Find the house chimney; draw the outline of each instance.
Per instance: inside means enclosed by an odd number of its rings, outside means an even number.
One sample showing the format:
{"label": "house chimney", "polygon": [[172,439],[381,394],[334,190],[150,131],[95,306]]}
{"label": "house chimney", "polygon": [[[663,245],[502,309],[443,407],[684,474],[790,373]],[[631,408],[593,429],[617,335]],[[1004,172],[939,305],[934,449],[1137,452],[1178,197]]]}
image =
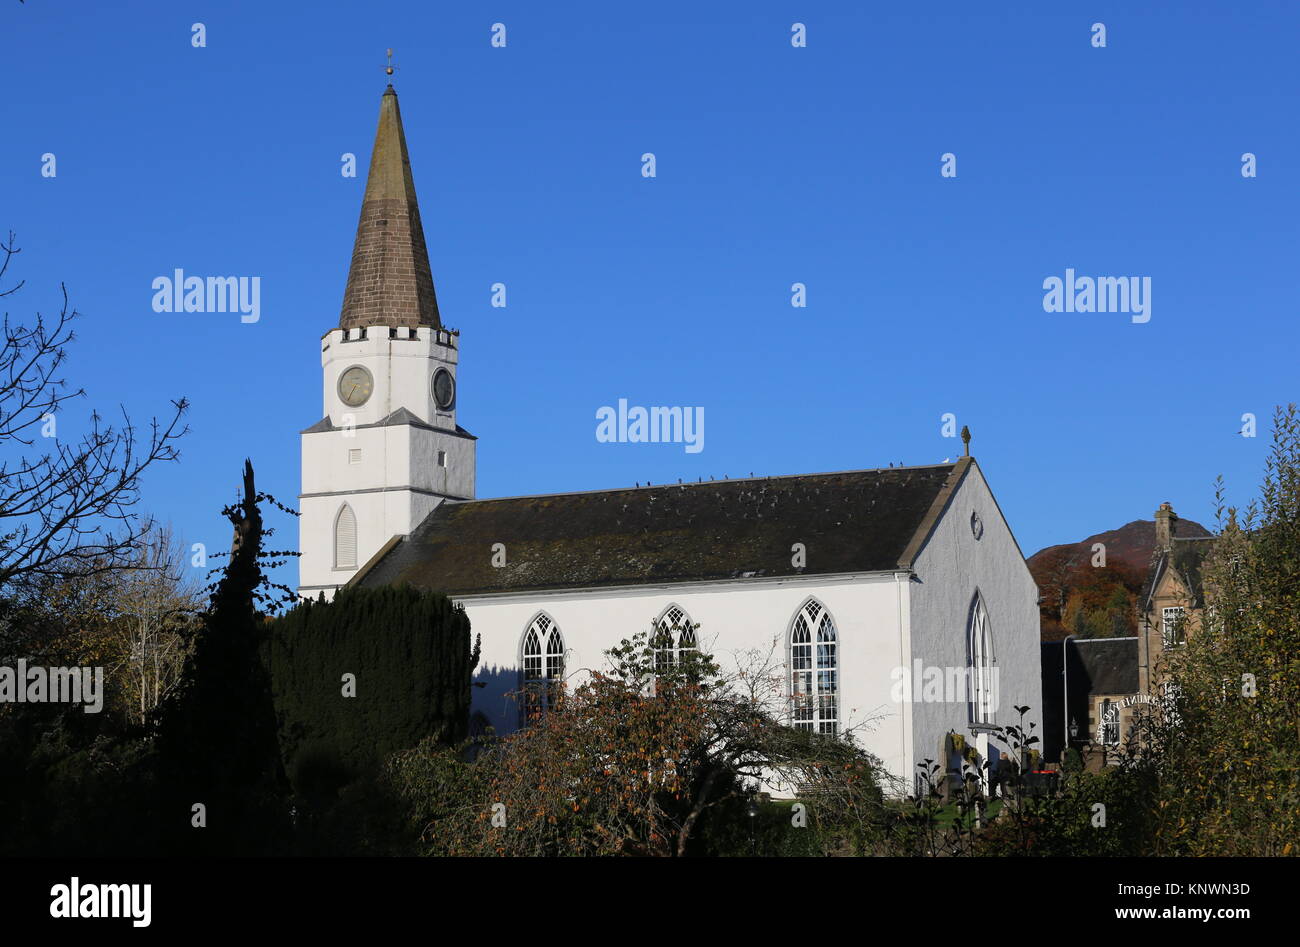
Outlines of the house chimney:
{"label": "house chimney", "polygon": [[1169,502],[1163,502],[1155,513],[1155,549],[1157,553],[1171,551],[1173,538],[1178,518]]}

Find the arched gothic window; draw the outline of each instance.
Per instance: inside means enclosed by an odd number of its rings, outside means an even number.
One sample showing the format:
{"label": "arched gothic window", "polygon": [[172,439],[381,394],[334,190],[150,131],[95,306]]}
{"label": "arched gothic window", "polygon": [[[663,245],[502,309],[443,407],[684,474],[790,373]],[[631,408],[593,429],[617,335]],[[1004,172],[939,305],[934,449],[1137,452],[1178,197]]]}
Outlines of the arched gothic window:
{"label": "arched gothic window", "polygon": [[531,622],[524,635],[521,647],[522,687],[521,726],[527,726],[557,705],[564,677],[564,642],[560,630],[549,615],[541,613]]}
{"label": "arched gothic window", "polygon": [[828,611],[815,599],[811,599],[802,606],[791,627],[790,646],[792,723],[795,727],[833,736],[838,730],[838,664],[836,627]]}
{"label": "arched gothic window", "polygon": [[997,703],[997,673],[992,642],[990,623],[982,597],[977,591],[971,605],[968,634],[968,669],[970,700],[969,705],[971,722],[993,724]]}
{"label": "arched gothic window", "polygon": [[694,625],[683,609],[674,604],[669,606],[657,620],[652,645],[654,652],[654,665],[656,673],[662,672],[678,664],[688,655],[698,650]]}
{"label": "arched gothic window", "polygon": [[357,526],[355,514],[348,504],[344,504],[337,515],[334,530],[334,557],[335,569],[353,569],[357,567]]}

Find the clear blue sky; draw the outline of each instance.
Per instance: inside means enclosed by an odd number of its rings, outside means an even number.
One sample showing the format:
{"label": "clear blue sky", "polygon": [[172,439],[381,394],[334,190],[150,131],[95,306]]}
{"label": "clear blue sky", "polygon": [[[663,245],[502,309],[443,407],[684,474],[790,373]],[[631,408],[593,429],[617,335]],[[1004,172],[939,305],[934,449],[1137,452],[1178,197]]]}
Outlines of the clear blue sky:
{"label": "clear blue sky", "polygon": [[[90,394],[62,423],[67,437],[90,409],[125,405],[139,421],[183,394],[194,403],[181,461],[148,477],[144,505],[190,540],[226,548],[230,530],[217,511],[234,498],[244,457],[252,457],[261,487],[293,504],[299,487],[299,431],[322,417],[318,339],[338,318],[390,45],[442,317],[463,333],[458,420],[479,438],[480,497],[621,487],[641,482],[933,463],[960,454],[960,442],[939,436],[945,411],[974,431],[973,449],[1026,553],[1150,515],[1160,501],[1209,524],[1214,475],[1225,474],[1233,500],[1253,496],[1265,455],[1271,406],[1296,398],[1297,4],[1075,2],[872,4],[815,2],[611,3],[75,2],[0,0],[0,229],[18,232],[25,289],[4,306],[14,318],[56,309],[62,280],[85,317],[66,375]],[[260,276],[262,318],[253,326],[232,315],[154,313],[150,281],[179,267],[193,275]],[[1042,281],[1071,267],[1082,275],[1151,277],[1152,321],[1136,326],[1126,314],[1044,313]],[[596,442],[596,409],[618,402],[705,407],[705,448]],[[1260,416],[1260,438],[1238,437],[1243,412]],[[296,523],[274,514],[284,545],[297,547]],[[490,285],[507,283],[509,307],[490,308]],[[807,24],[808,48],[791,48],[790,25]],[[790,285],[807,284],[808,308],[791,308]],[[1258,178],[1241,177],[1242,152],[1258,155]],[[357,153],[361,174],[341,177],[342,153]],[[490,47],[490,26],[506,23],[508,47]],[[942,153],[957,155],[957,178],[939,176]],[[640,176],[642,153],[657,155],[657,179]],[[1107,48],[1092,48],[1090,25],[1106,23]],[[191,23],[206,24],[207,48],[191,47]],[[57,178],[39,175],[45,152],[57,155]]]}

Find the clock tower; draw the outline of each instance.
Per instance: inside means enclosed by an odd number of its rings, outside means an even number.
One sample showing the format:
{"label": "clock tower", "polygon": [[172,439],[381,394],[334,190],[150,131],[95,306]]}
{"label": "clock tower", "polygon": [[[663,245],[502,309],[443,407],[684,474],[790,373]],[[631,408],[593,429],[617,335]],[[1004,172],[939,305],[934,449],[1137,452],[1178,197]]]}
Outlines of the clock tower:
{"label": "clock tower", "polygon": [[320,338],[324,417],[301,434],[302,486],[300,496],[300,594],[311,597],[334,593],[393,538],[408,535],[439,503],[475,497],[475,438],[456,423],[459,334],[441,323],[396,93],[390,84],[384,93],[339,324]]}

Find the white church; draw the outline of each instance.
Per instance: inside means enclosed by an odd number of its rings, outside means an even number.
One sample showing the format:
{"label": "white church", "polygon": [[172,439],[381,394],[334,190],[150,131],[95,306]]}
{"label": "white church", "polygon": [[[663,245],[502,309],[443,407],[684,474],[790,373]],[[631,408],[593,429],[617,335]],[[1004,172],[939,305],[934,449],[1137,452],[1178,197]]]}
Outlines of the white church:
{"label": "white church", "polygon": [[[476,722],[505,734],[527,723],[524,711],[543,712],[555,685],[576,686],[619,640],[656,626],[665,660],[681,649],[706,649],[725,668],[755,649],[776,654],[785,694],[778,712],[796,726],[836,734],[871,720],[856,738],[910,788],[921,760],[940,761],[945,735],[954,730],[987,754],[989,728],[1018,723],[1015,705],[1031,706],[1026,722],[1041,723],[1038,593],[1021,551],[976,461],[968,456],[941,464],[477,500],[475,438],[457,423],[460,335],[442,325],[396,95],[391,86],[384,93],[339,324],[320,339],[324,418],[301,433],[300,595],[329,597],[342,586],[406,583],[442,592],[464,606],[483,647],[473,696]],[[544,706],[523,707],[517,695],[526,691]]]}

